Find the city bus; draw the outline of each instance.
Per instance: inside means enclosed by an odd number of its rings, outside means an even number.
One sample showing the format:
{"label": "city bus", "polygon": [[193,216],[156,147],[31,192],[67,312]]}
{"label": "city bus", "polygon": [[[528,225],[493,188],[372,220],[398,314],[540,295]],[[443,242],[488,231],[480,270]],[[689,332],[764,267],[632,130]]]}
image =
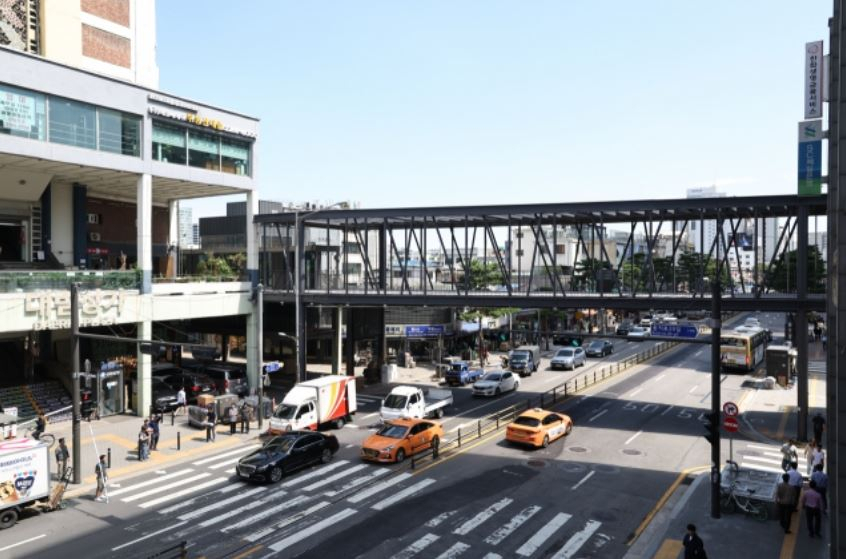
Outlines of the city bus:
{"label": "city bus", "polygon": [[750,372],[755,370],[764,359],[768,335],[763,329],[755,328],[745,328],[744,331],[727,331],[722,333],[720,342],[721,367],[722,371],[737,370]]}

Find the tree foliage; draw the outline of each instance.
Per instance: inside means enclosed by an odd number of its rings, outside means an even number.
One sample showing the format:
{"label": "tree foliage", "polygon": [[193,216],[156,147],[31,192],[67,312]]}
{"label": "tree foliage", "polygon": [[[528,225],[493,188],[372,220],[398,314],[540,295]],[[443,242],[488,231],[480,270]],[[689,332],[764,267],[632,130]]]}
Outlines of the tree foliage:
{"label": "tree foliage", "polygon": [[[782,292],[796,291],[797,282],[796,274],[797,266],[797,251],[790,251],[780,255],[773,265],[767,284],[772,289]],[[807,284],[809,293],[824,293],[826,285],[826,266],[821,253],[816,245],[809,245],[807,263]]]}

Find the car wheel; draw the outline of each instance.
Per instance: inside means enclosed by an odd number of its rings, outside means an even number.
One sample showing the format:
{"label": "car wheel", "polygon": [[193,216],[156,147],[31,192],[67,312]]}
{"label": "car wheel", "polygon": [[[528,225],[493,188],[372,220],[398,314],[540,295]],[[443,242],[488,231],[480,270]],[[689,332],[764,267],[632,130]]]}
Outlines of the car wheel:
{"label": "car wheel", "polygon": [[345,423],[345,419],[342,417],[335,420],[335,425],[336,429],[341,429],[344,427]]}
{"label": "car wheel", "polygon": [[494,396],[498,396],[502,393],[501,392],[500,388],[496,388]]}
{"label": "car wheel", "polygon": [[435,416],[437,419],[441,419],[443,417],[444,413],[443,408],[438,408],[435,412]]}
{"label": "car wheel", "polygon": [[274,466],[271,470],[270,475],[270,480],[273,484],[278,482],[282,479],[283,473],[282,468],[278,466]]}
{"label": "car wheel", "polygon": [[565,434],[568,435],[571,433],[573,426],[573,424],[571,423],[569,424],[568,424]]}
{"label": "car wheel", "polygon": [[13,508],[0,512],[0,529],[6,529],[14,526],[18,519],[18,513],[16,509]]}
{"label": "car wheel", "polygon": [[325,464],[329,463],[332,459],[332,453],[330,449],[326,448],[322,451],[320,459],[321,463]]}
{"label": "car wheel", "polygon": [[541,445],[543,448],[547,448],[549,445],[549,436],[547,435],[545,435]]}
{"label": "car wheel", "polygon": [[397,450],[397,451],[395,459],[395,463],[399,463],[398,464],[403,462],[405,458],[405,451],[401,448]]}

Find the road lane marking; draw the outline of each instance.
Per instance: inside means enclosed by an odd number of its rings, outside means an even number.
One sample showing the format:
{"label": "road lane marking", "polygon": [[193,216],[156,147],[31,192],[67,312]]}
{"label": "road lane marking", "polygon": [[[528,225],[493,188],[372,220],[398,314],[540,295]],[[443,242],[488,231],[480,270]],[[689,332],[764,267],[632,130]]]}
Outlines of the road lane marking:
{"label": "road lane marking", "polygon": [[423,536],[398,553],[392,556],[391,559],[409,559],[420,552],[439,539],[438,535],[428,533]]}
{"label": "road lane marking", "polygon": [[141,508],[148,508],[164,502],[166,502],[197,491],[228,481],[226,478],[217,478],[196,486],[187,488],[144,503],[137,505]]}
{"label": "road lane marking", "polygon": [[683,548],[683,543],[681,540],[665,539],[661,546],[657,551],[653,558],[654,559],[677,559]]}
{"label": "road lane marking", "polygon": [[231,484],[217,490],[194,497],[158,511],[159,514],[169,514],[184,508],[192,506],[199,500],[214,493],[224,494],[243,488],[243,484]]}
{"label": "road lane marking", "polygon": [[700,349],[696,352],[695,352],[694,356],[698,356],[702,354],[704,350],[705,349]]}
{"label": "road lane marking", "polygon": [[[181,479],[175,482],[158,486],[153,489],[147,490],[122,499],[123,502],[130,502],[175,488],[179,487],[183,487],[187,484],[210,476],[213,474],[205,472],[186,478]],[[127,488],[120,491],[124,492],[130,491],[135,488]]]}
{"label": "road lane marking", "polygon": [[575,490],[579,488],[580,486],[586,482],[595,474],[595,470],[591,470],[588,474],[573,486],[572,486],[571,490]]}
{"label": "road lane marking", "polygon": [[276,506],[265,509],[258,513],[250,515],[243,520],[234,524],[230,524],[219,530],[224,533],[236,530],[243,527],[248,526],[253,527],[257,522],[286,509],[291,508],[309,500],[308,496],[301,495],[292,499],[287,500]]}
{"label": "road lane marking", "polygon": [[628,394],[628,398],[632,398],[633,397],[637,394],[641,392],[643,389],[643,387],[639,387],[641,388],[638,388]]}
{"label": "road lane marking", "polygon": [[695,385],[689,390],[689,394],[692,394],[698,387]]}
{"label": "road lane marking", "polygon": [[636,438],[644,432],[641,430],[640,430],[629,438],[630,439],[626,440],[624,444],[627,445],[633,441]]}
{"label": "road lane marking", "polygon": [[660,375],[654,379],[652,379],[656,382],[659,381],[665,377],[666,375],[664,374],[662,374]]}
{"label": "road lane marking", "polygon": [[173,530],[183,525],[187,524],[187,521],[181,522],[163,529],[146,535],[142,537],[123,544],[119,546],[112,548],[111,551],[116,551],[132,545],[139,542],[161,534],[168,531]]}
{"label": "road lane marking", "polygon": [[526,557],[532,556],[546,540],[550,537],[571,518],[571,515],[566,513],[558,513],[556,516],[540,529],[516,551],[517,554]]}
{"label": "road lane marking", "polygon": [[377,478],[390,472],[390,470],[386,468],[377,468],[374,472],[369,475],[353,479],[345,485],[336,490],[324,492],[324,495],[328,497],[333,497]]}
{"label": "road lane marking", "polygon": [[587,421],[592,422],[604,414],[608,412],[608,409],[604,409],[592,417]]}
{"label": "road lane marking", "polygon": [[357,513],[356,509],[347,508],[321,521],[316,523],[305,529],[300,530],[268,547],[272,550],[278,552],[291,546],[317,533],[326,528],[334,525]]}
{"label": "road lane marking", "polygon": [[596,531],[601,526],[601,522],[593,520],[588,520],[583,529],[573,535],[567,542],[551,559],[571,559],[586,542]]}
{"label": "road lane marking", "polygon": [[453,534],[462,536],[467,534],[481,524],[490,518],[495,514],[513,502],[513,499],[509,498],[504,498],[494,503],[470,519],[465,522],[453,531]]}
{"label": "road lane marking", "polygon": [[221,459],[238,454],[245,455],[250,451],[261,446],[262,445],[256,444],[244,446],[232,451],[215,455],[198,461],[192,462],[194,466],[203,465]]}
{"label": "road lane marking", "polygon": [[499,554],[493,553],[488,553],[482,558],[485,559],[502,559],[502,558]]}
{"label": "road lane marking", "polygon": [[[280,522],[264,528],[260,530],[247,535],[241,538],[252,543],[267,536],[284,527],[299,521],[320,510],[329,506],[331,502],[325,501],[321,501],[304,510],[297,513],[286,518]],[[293,499],[286,508],[290,508],[297,499]],[[251,520],[256,517],[250,517]]]}
{"label": "road lane marking", "polygon": [[402,473],[388,480],[379,483],[348,498],[347,501],[353,503],[358,503],[371,496],[378,493],[411,477],[413,475],[409,473]]}
{"label": "road lane marking", "polygon": [[[189,520],[201,516],[205,513],[230,504],[253,495],[267,490],[267,487],[257,487],[248,491],[220,501],[199,509],[194,510],[178,517],[179,520]],[[250,506],[254,505],[251,501]]]}
{"label": "road lane marking", "polygon": [[711,466],[699,466],[697,467],[689,468],[681,471],[675,480],[665,492],[650,512],[646,516],[637,528],[631,535],[626,542],[626,546],[630,546],[635,542],[650,523],[654,517],[665,505],[673,493],[688,475],[695,472],[707,470]]}
{"label": "road lane marking", "polygon": [[221,462],[213,464],[208,466],[208,469],[213,470],[219,469],[225,467],[232,465],[234,463],[236,463],[242,458],[238,457],[229,458]]}
{"label": "road lane marking", "polygon": [[303,491],[310,491],[328,484],[343,478],[370,466],[367,464],[360,464],[315,482],[302,488]]}
{"label": "road lane marking", "polygon": [[436,527],[452,516],[457,513],[457,510],[452,510],[440,514],[426,522],[425,526],[434,528]]}
{"label": "road lane marking", "polygon": [[437,481],[431,478],[427,478],[398,492],[395,494],[373,505],[371,508],[375,510],[383,510],[411,495],[415,494]]}
{"label": "road lane marking", "polygon": [[359,419],[364,420],[365,420],[371,417],[378,416],[379,414],[379,412],[374,412],[363,416]]}
{"label": "road lane marking", "polygon": [[165,480],[181,476],[194,471],[192,468],[187,468],[177,472],[171,473],[126,487],[119,489],[109,491],[109,496],[112,497],[116,496],[145,487],[159,483]]}
{"label": "road lane marking", "polygon": [[43,534],[31,538],[0,548],[0,552],[8,550],[18,546],[26,544],[40,539],[46,537],[47,534]]}
{"label": "road lane marking", "polygon": [[338,468],[348,463],[348,460],[341,460],[319,468],[313,471],[288,481],[281,484],[280,487],[290,487],[309,480],[318,477]]}
{"label": "road lane marking", "polygon": [[461,542],[457,542],[447,550],[438,556],[436,559],[453,559],[464,553],[464,551],[468,550],[471,546],[465,543]]}
{"label": "road lane marking", "polygon": [[542,507],[534,505],[525,509],[510,519],[508,523],[500,527],[485,539],[485,542],[491,545],[497,545],[538,512]]}
{"label": "road lane marking", "polygon": [[669,407],[664,410],[665,411],[661,413],[660,416],[663,416],[671,410],[675,406],[671,405]]}

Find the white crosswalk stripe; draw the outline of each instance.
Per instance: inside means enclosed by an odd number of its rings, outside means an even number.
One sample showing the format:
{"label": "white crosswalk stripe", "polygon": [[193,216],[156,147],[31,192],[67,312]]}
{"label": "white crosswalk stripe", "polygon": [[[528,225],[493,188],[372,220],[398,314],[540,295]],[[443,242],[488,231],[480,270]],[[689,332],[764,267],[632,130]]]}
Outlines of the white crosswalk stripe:
{"label": "white crosswalk stripe", "polygon": [[299,521],[324,508],[328,507],[331,503],[327,501],[321,501],[312,506],[289,517],[278,523],[243,537],[246,541],[254,542],[280,529]]}
{"label": "white crosswalk stripe", "polygon": [[351,475],[361,470],[370,466],[366,464],[359,464],[359,465],[349,468],[328,477],[312,483],[302,488],[305,491],[311,491],[320,487],[322,487],[340,479]]}
{"label": "white crosswalk stripe", "polygon": [[205,507],[200,508],[179,516],[179,520],[188,520],[202,516],[208,512],[227,506],[238,501],[267,490],[266,486],[260,486],[226,499],[221,500]]}
{"label": "white crosswalk stripe", "polygon": [[508,523],[499,528],[486,538],[485,542],[491,545],[497,545],[538,512],[540,511],[542,507],[534,505],[528,507],[510,519]]}
{"label": "white crosswalk stripe", "polygon": [[540,547],[548,539],[562,526],[571,518],[570,514],[559,512],[555,517],[542,527],[516,551],[517,554],[526,557],[532,556]]}
{"label": "white crosswalk stripe", "polygon": [[281,487],[291,487],[323,475],[344,465],[348,464],[348,460],[340,460],[316,469],[315,470],[297,477],[281,484]]}
{"label": "white crosswalk stripe", "polygon": [[371,507],[375,510],[383,510],[410,496],[415,494],[422,490],[426,487],[436,482],[436,480],[431,478],[427,478],[398,492],[395,494],[375,504]]}
{"label": "white crosswalk stripe", "polygon": [[152,489],[144,491],[122,499],[123,502],[130,502],[160,493],[165,492],[170,489],[181,487],[185,487],[186,484],[190,484],[195,481],[206,478],[212,475],[211,473],[201,473],[185,478],[184,478],[172,483],[162,485],[158,485]]}
{"label": "white crosswalk stripe", "polygon": [[392,478],[379,483],[355,494],[347,499],[347,501],[355,504],[364,500],[375,494],[380,493],[386,489],[403,481],[411,477],[411,473],[402,473]]}
{"label": "white crosswalk stripe", "polygon": [[596,531],[601,526],[600,522],[593,520],[588,520],[583,529],[573,535],[559,551],[554,555],[552,559],[572,559],[579,550],[590,538]]}
{"label": "white crosswalk stripe", "polygon": [[[779,447],[751,443],[746,445],[746,449],[756,454],[743,454],[739,464],[742,468],[751,469],[776,473],[783,473],[782,466],[782,455]],[[807,460],[801,453],[797,461],[799,473],[807,471]]]}
{"label": "white crosswalk stripe", "polygon": [[206,493],[181,502],[158,511],[161,514],[170,514],[185,508],[191,507],[198,501],[210,495],[215,494],[223,495],[242,488],[243,484],[237,483],[239,484],[231,484],[217,490]]}
{"label": "white crosswalk stripe", "polygon": [[325,528],[335,525],[357,513],[356,509],[347,508],[302,530],[299,530],[293,534],[269,546],[270,549],[277,552],[287,548],[321,531]]}
{"label": "white crosswalk stripe", "polygon": [[352,480],[343,486],[335,490],[324,493],[325,496],[332,497],[346,492],[354,488],[367,483],[390,472],[390,470],[385,468],[378,468],[369,475],[356,478]]}
{"label": "white crosswalk stripe", "polygon": [[220,530],[225,533],[236,530],[248,526],[252,527],[259,521],[264,519],[277,513],[296,506],[311,499],[306,496],[297,496],[278,505],[265,509],[258,513],[252,514],[247,518],[237,523],[228,525]]}
{"label": "white crosswalk stripe", "polygon": [[425,549],[440,538],[440,537],[434,534],[428,533],[423,536],[398,553],[392,556],[391,559],[410,559]]}
{"label": "white crosswalk stripe", "polygon": [[511,503],[514,500],[510,498],[503,498],[485,509],[470,519],[465,522],[453,531],[453,534],[460,535],[465,535],[483,523]]}
{"label": "white crosswalk stripe", "polygon": [[453,559],[464,553],[467,550],[472,546],[462,542],[457,542],[437,557],[436,559]]}
{"label": "white crosswalk stripe", "polygon": [[196,466],[198,466],[217,461],[224,458],[235,455],[239,455],[243,456],[247,454],[251,451],[261,446],[260,444],[251,444],[231,451],[219,454],[196,461],[191,463]]}
{"label": "white crosswalk stripe", "polygon": [[434,528],[436,527],[452,516],[457,513],[457,510],[452,510],[440,514],[426,522],[425,526]]}
{"label": "white crosswalk stripe", "polygon": [[221,462],[210,465],[206,467],[211,470],[214,470],[229,466],[236,463],[240,460],[240,457],[235,457],[233,458],[229,458]]}
{"label": "white crosswalk stripe", "polygon": [[173,500],[200,490],[228,481],[226,478],[216,478],[196,486],[187,488],[181,491],[177,491],[138,505],[142,508],[149,508],[162,503]]}
{"label": "white crosswalk stripe", "polygon": [[140,482],[131,486],[126,486],[119,489],[109,490],[109,496],[114,497],[145,487],[158,484],[165,480],[171,479],[185,475],[194,471],[192,468],[187,468],[182,470]]}

